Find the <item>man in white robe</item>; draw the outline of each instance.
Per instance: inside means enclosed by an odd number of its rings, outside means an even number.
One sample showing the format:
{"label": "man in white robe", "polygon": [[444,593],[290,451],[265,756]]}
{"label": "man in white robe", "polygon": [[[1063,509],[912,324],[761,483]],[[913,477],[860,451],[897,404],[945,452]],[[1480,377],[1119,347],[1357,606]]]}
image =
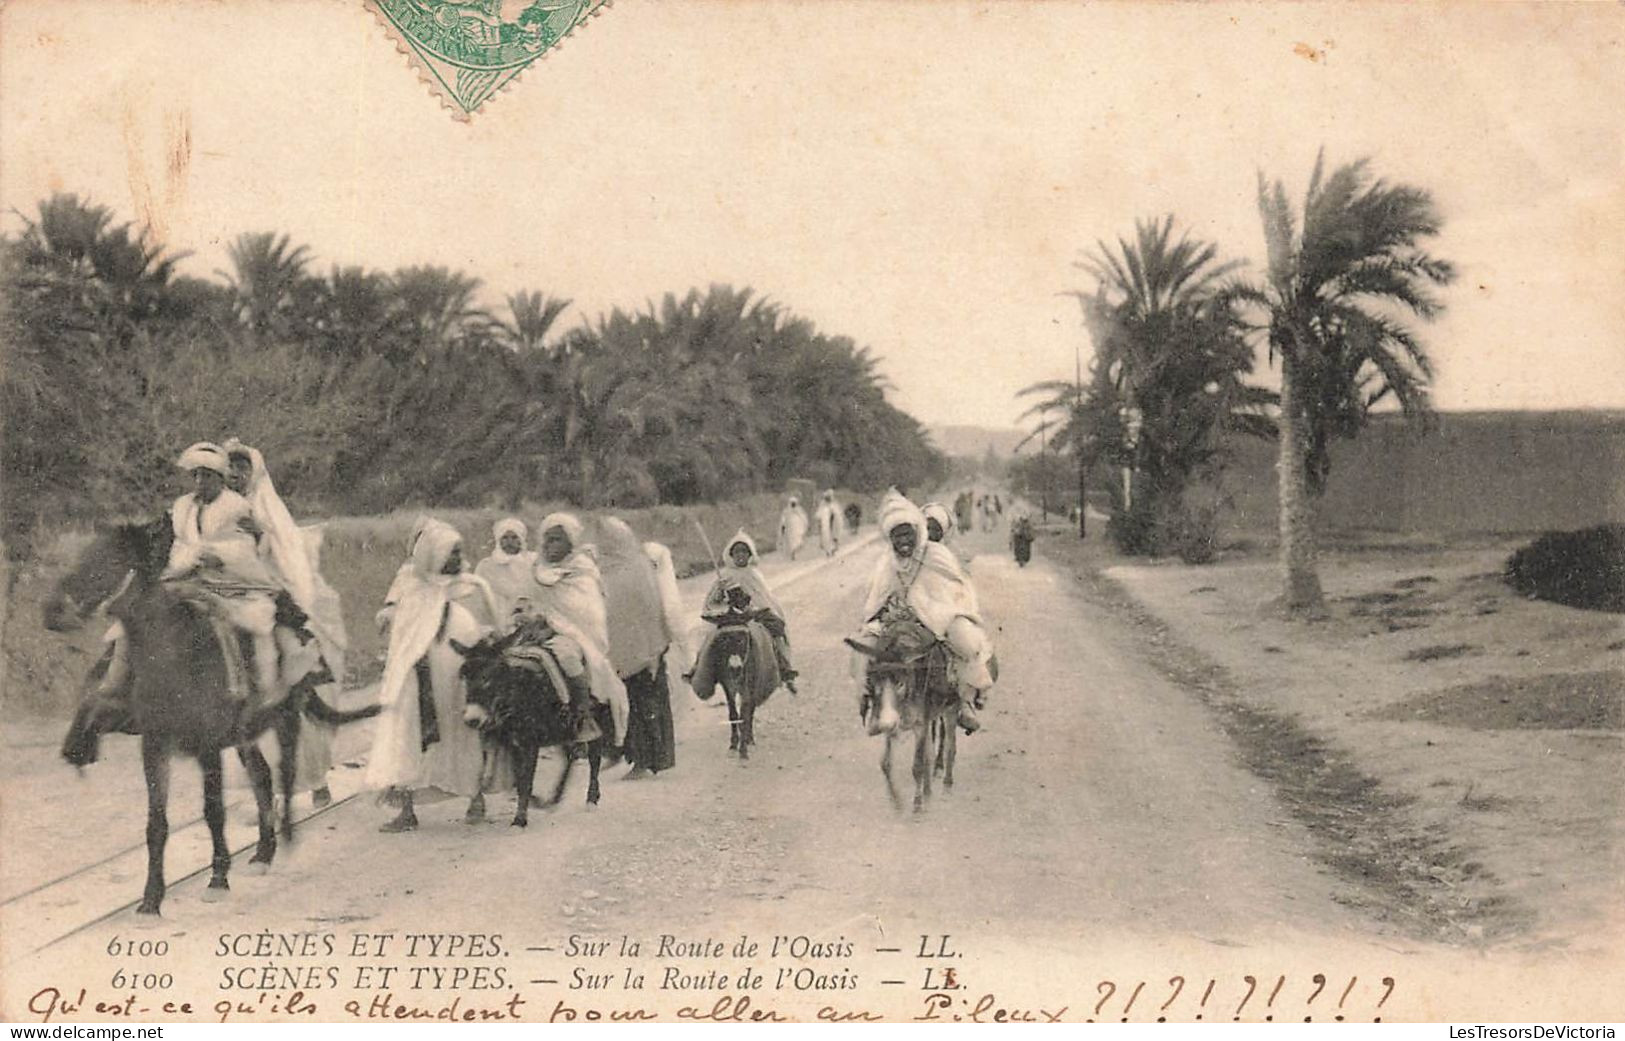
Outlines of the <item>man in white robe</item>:
{"label": "man in white robe", "polygon": [[834,490],[830,489],[823,493],[816,514],[821,549],[828,556],[832,556],[838,551],[842,520],[840,508],[836,501]]}
{"label": "man in white robe", "polygon": [[796,496],[791,496],[780,516],[778,547],[793,561],[805,540],[809,525],[808,517]]}
{"label": "man in white robe", "polygon": [[627,691],[630,711],[625,750],[631,769],[626,777],[633,780],[675,767],[675,740],[668,654],[675,654],[679,674],[687,671],[692,658],[687,646],[687,631],[670,551],[659,543],[639,541],[631,527],[618,518],[609,517],[600,521],[599,562],[606,596],[609,659]]}
{"label": "man in white robe", "polygon": [[274,704],[281,696],[275,628],[275,593],[281,584],[258,554],[251,503],[225,485],[230,471],[226,451],[214,443],[200,442],[185,450],[177,465],[192,474],[195,490],[176,499],[170,515],[175,538],[163,579],[192,579],[208,596],[210,603],[231,626],[252,640],[255,689],[250,699],[260,705]]}
{"label": "man in white robe", "polygon": [[[926,517],[914,504],[894,492],[888,494],[881,507],[881,527],[891,545],[877,562],[864,602],[865,625],[856,642],[870,646],[884,629],[878,618],[888,599],[897,598],[912,608],[922,624],[947,645],[955,661],[961,692],[960,724],[969,734],[980,728],[974,711],[983,705],[993,684],[991,643],[983,627],[974,590],[952,552],[927,537]],[[882,730],[887,721],[878,721]]]}
{"label": "man in white robe", "polygon": [[528,529],[520,519],[509,517],[496,522],[493,527],[494,547],[490,555],[478,564],[474,572],[490,586],[498,614],[493,621],[496,630],[506,632],[512,628],[514,612],[534,598],[536,585],[533,572],[537,561],[537,554],[527,548]]}
{"label": "man in white robe", "polygon": [[451,643],[475,644],[487,630],[461,602],[470,598],[488,600],[490,594],[483,581],[463,570],[462,538],[454,528],[437,520],[424,520],[414,533],[410,560],[392,587],[394,598],[380,614],[390,633],[379,693],[380,714],[366,773],[367,786],[391,792],[401,807],[398,816],[381,827],[382,832],[403,832],[417,828],[413,791],[431,787],[477,799],[480,793],[482,759],[479,734],[462,723],[466,696],[460,673],[462,658]]}

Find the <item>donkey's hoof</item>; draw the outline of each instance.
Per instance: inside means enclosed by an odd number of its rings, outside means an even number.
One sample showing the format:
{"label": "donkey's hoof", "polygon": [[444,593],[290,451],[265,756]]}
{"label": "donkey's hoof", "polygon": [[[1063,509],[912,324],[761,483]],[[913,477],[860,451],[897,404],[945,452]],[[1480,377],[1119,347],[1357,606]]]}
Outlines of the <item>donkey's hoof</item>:
{"label": "donkey's hoof", "polygon": [[229,887],[211,883],[205,890],[201,898],[204,903],[218,903],[228,898],[230,894]]}
{"label": "donkey's hoof", "polygon": [[520,828],[528,828],[528,819],[523,817],[515,817],[511,822],[510,826]]}
{"label": "donkey's hoof", "polygon": [[271,866],[271,860],[268,858],[264,860],[251,860],[246,869],[249,874],[257,876],[263,876],[269,873]]}
{"label": "donkey's hoof", "polygon": [[136,909],[136,914],[140,916],[145,916],[155,918],[160,917],[160,906],[157,902],[144,900]]}

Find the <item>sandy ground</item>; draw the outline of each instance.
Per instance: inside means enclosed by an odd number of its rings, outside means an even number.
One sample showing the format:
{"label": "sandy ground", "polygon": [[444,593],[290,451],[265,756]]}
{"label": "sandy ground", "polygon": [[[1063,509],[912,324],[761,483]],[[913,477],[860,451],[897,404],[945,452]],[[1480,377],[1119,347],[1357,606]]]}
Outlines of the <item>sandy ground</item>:
{"label": "sandy ground", "polygon": [[[252,1019],[289,1000],[287,977],[275,974],[259,989],[232,989],[235,970],[337,970],[304,991],[317,1019],[354,1019],[343,1003],[378,996],[355,991],[361,958],[348,949],[269,957],[214,955],[218,944],[258,931],[336,936],[345,949],[356,932],[499,934],[500,954],[441,963],[502,967],[498,991],[392,988],[393,1000],[432,1010],[454,999],[487,1009],[519,996],[527,1020],[558,1010],[649,1010],[662,1015],[740,995],[737,988],[681,984],[684,979],[749,964],[769,977],[753,1008],[795,1018],[859,1011],[886,1018],[991,1016],[995,1007],[1042,1008],[1070,1019],[1442,1018],[1541,1000],[1548,1016],[1562,998],[1600,1018],[1618,1018],[1619,979],[1525,959],[1430,942],[1363,907],[1357,887],[1325,864],[1317,838],[1239,754],[1212,710],[1144,653],[1145,633],[1079,584],[1071,567],[1045,557],[1019,570],[995,533],[965,542],[1004,670],[983,732],[960,742],[958,785],[918,816],[894,811],[877,768],[882,741],[862,734],[845,648],[878,546],[863,547],[781,587],[803,680],[799,696],[778,692],[757,717],[758,750],[747,764],[728,756],[726,715],[718,705],[678,699],[678,767],[650,781],[621,781],[615,767],[596,811],[584,806],[585,774],[575,778],[564,805],[521,830],[506,826],[511,796],[492,800],[492,824],[465,826],[458,800],[423,806],[419,832],[379,835],[387,810],[359,797],[312,820],[267,875],[249,872],[240,856],[227,901],[205,904],[201,878],[173,886],[160,921],[119,913],[37,953],[9,952],[2,1011],[14,1015],[47,986],[110,994],[110,940],[167,940],[173,987],[139,995],[137,1011],[188,998],[203,1019],[225,995],[232,1018]],[[90,860],[93,833],[141,834],[137,770],[109,756],[92,788],[55,780],[11,755],[4,784],[39,800],[17,845],[8,806],[8,851],[51,841],[55,866]],[[661,933],[687,941],[753,939],[760,951],[698,958],[658,952]],[[807,937],[821,949],[770,956],[774,937]],[[62,843],[60,813],[78,819],[81,838]],[[645,989],[626,986],[627,968],[647,974]],[[637,957],[619,955],[623,937],[642,944]],[[585,941],[605,941],[605,953],[581,953]],[[948,968],[961,989],[939,990]]]}
{"label": "sandy ground", "polygon": [[1265,606],[1279,591],[1274,561],[1251,559],[1202,567],[1162,564],[1112,567],[1104,571],[1183,641],[1218,665],[1251,705],[1293,721],[1329,744],[1404,805],[1399,811],[1441,856],[1415,870],[1434,877],[1441,900],[1475,904],[1482,913],[1461,918],[1471,935],[1536,950],[1588,950],[1617,936],[1625,900],[1625,748],[1620,731],[1620,704],[1625,688],[1625,618],[1521,598],[1500,582],[1499,571],[1514,545],[1488,544],[1452,549],[1371,549],[1327,555],[1322,569],[1331,617],[1315,623],[1286,622]]}

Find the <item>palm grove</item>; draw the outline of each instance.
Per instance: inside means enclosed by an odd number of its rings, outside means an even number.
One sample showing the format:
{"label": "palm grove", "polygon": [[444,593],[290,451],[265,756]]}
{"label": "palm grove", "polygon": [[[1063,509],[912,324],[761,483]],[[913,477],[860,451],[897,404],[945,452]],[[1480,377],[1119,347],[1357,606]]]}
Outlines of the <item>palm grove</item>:
{"label": "palm grove", "polygon": [[[1258,202],[1268,257],[1261,280],[1241,277],[1239,261],[1222,261],[1218,245],[1175,233],[1173,218],[1138,223],[1134,238],[1098,244],[1079,265],[1095,278],[1093,290],[1076,293],[1095,350],[1088,376],[1035,383],[1021,393],[1036,400],[1030,409],[1084,476],[1093,474],[1113,496],[1112,536],[1128,553],[1179,554],[1197,562],[1212,557],[1228,445],[1238,436],[1273,437],[1279,445],[1280,535],[1286,609],[1313,613],[1323,600],[1316,565],[1316,507],[1330,476],[1332,442],[1358,435],[1374,408],[1390,400],[1415,420],[1427,419],[1432,365],[1408,318],[1432,320],[1442,307],[1433,290],[1453,280],[1453,267],[1422,247],[1440,232],[1441,221],[1428,191],[1377,179],[1364,159],[1327,171],[1320,157],[1300,209],[1295,209],[1282,183],[1259,179]],[[1246,383],[1261,345],[1269,363],[1279,366],[1280,394]],[[1027,480],[1049,481],[1043,458],[1028,464]]]}
{"label": "palm grove", "polygon": [[4,344],[4,537],[10,554],[26,553],[32,534],[68,521],[148,509],[163,499],[179,444],[233,434],[264,449],[282,486],[329,512],[370,512],[407,505],[518,505],[518,499],[564,499],[592,507],[704,502],[782,486],[790,478],[862,489],[939,479],[946,465],[913,419],[890,404],[869,351],[747,291],[714,285],[563,331],[556,327],[569,301],[532,291],[509,295],[499,315],[477,307],[478,280],[439,266],[387,272],[340,266],[320,274],[308,250],[274,234],[242,234],[229,248],[229,270],[210,280],[178,275],[175,258],[100,207],[59,194],[42,203],[18,235],[0,239],[0,344]]}

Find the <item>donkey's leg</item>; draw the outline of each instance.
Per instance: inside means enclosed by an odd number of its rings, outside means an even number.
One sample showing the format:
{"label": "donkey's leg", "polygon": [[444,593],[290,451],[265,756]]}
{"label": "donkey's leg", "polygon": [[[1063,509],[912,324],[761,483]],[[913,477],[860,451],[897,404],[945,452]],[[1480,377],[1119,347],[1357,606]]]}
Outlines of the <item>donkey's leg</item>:
{"label": "donkey's leg", "polygon": [[933,732],[929,718],[917,729],[914,760],[912,773],[915,784],[915,793],[913,806],[914,812],[918,813],[922,811],[931,793],[933,756]]}
{"label": "donkey's leg", "polygon": [[571,772],[574,766],[575,760],[569,753],[569,743],[560,746],[560,751],[564,753],[562,769],[551,797],[543,804],[548,807],[557,806],[561,801],[567,786]]}
{"label": "donkey's leg", "polygon": [[225,837],[225,816],[221,754],[219,749],[214,749],[197,756],[203,775],[204,817],[210,833],[212,847],[211,878],[204,896],[205,901],[221,898],[229,888],[228,877],[231,861],[231,853]]}
{"label": "donkey's leg", "polygon": [[272,774],[268,763],[255,743],[238,745],[238,756],[249,776],[256,800],[259,829],[259,837],[254,856],[250,860],[251,864],[271,864],[277,849]]}
{"label": "donkey's leg", "polygon": [[148,869],[143,898],[138,908],[138,914],[158,915],[165,891],[164,872],[164,855],[168,834],[167,805],[169,782],[168,750],[159,738],[149,735],[142,738],[141,746],[144,776],[148,794],[147,844],[148,852]]}
{"label": "donkey's leg", "polygon": [[938,760],[944,762],[943,785],[945,791],[951,791],[954,784],[954,768],[957,751],[957,711],[952,709],[940,717],[942,750]]}
{"label": "donkey's leg", "polygon": [[484,822],[486,817],[485,792],[493,783],[501,752],[495,742],[482,735],[481,740],[481,764],[476,790],[466,810],[464,819],[466,824],[478,824]]}
{"label": "donkey's leg", "polygon": [[606,739],[600,738],[588,743],[586,751],[589,770],[589,783],[587,795],[587,801],[588,805],[596,806],[600,800],[600,770],[602,755],[602,747]]}
{"label": "donkey's leg", "polygon": [[888,792],[895,809],[900,811],[903,806],[893,778],[891,760],[895,735],[895,731],[886,731],[880,765],[886,783]]}
{"label": "donkey's leg", "polygon": [[730,738],[729,747],[730,751],[742,751],[740,737],[741,719],[738,706],[738,702],[732,681],[725,679],[722,684],[729,714],[730,728]]}
{"label": "donkey's leg", "polygon": [[292,809],[304,697],[302,693],[297,697],[291,693],[283,710],[277,715],[276,732],[279,751],[278,778],[282,795],[281,820],[281,836],[291,844],[294,836],[294,823]]}
{"label": "donkey's leg", "polygon": [[538,751],[538,747],[532,742],[515,746],[510,750],[515,759],[514,765],[515,775],[517,807],[511,826],[528,827],[528,811],[534,786]]}

